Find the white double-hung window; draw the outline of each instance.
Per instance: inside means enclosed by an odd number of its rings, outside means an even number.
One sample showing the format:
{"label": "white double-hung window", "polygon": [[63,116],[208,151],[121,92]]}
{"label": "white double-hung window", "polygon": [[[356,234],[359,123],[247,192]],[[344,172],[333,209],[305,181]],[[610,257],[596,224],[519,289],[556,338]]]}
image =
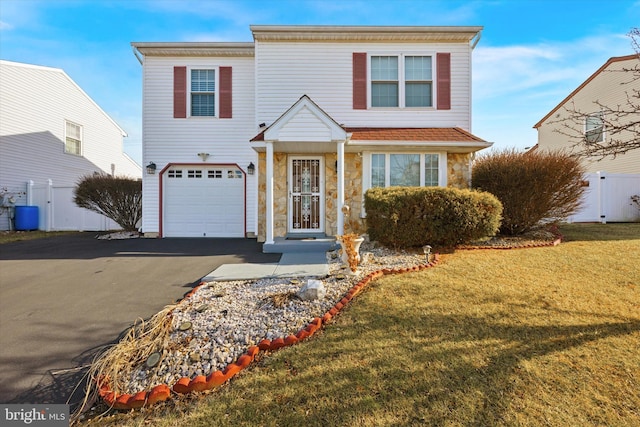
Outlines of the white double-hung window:
{"label": "white double-hung window", "polygon": [[591,143],[597,143],[604,142],[604,120],[602,112],[598,112],[590,115],[585,118],[585,138],[586,142]]}
{"label": "white double-hung window", "polygon": [[411,153],[372,153],[370,156],[370,174],[369,187],[376,187],[405,186],[433,186],[444,185],[443,172],[440,167],[441,163],[440,157],[445,155],[434,153],[425,154]]}
{"label": "white double-hung window", "polygon": [[69,121],[65,121],[65,137],[64,152],[70,154],[78,155],[82,155],[82,126],[75,123]]}
{"label": "white double-hung window", "polygon": [[190,82],[190,90],[191,116],[200,116],[211,117],[215,116],[215,69],[191,69]]}
{"label": "white double-hung window", "polygon": [[371,56],[370,68],[371,92],[371,107],[433,107],[433,83],[432,56],[404,55],[387,55],[385,56]]}

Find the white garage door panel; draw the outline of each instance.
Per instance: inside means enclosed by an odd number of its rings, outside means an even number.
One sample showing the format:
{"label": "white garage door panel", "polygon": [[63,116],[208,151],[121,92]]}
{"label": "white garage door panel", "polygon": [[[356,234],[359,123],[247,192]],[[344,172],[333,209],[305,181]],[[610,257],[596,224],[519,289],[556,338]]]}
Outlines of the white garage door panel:
{"label": "white garage door panel", "polygon": [[201,168],[185,167],[175,167],[168,170],[165,179],[165,201],[163,234],[167,237],[244,237],[244,175],[235,167],[205,167]]}

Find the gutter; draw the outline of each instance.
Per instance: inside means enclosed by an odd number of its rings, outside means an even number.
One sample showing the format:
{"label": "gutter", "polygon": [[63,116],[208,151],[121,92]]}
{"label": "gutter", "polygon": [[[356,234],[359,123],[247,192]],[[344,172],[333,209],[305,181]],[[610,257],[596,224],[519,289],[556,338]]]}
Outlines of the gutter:
{"label": "gutter", "polygon": [[481,38],[482,30],[478,30],[477,34],[476,35],[472,40],[471,50],[474,50],[476,46],[479,42]]}
{"label": "gutter", "polygon": [[137,47],[132,44],[132,50],[134,55],[140,64],[143,65],[143,56],[140,52]]}

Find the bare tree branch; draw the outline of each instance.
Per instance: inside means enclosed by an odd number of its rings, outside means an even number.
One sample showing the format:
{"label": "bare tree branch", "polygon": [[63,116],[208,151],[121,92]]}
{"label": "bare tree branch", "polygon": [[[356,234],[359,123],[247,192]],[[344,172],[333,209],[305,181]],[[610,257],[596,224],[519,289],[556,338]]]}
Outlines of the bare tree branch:
{"label": "bare tree branch", "polygon": [[[620,83],[623,100],[618,104],[611,105],[597,99],[592,102],[593,108],[588,111],[578,108],[573,100],[570,104],[563,107],[564,116],[548,123],[559,125],[554,131],[567,137],[570,141],[575,153],[594,158],[603,158],[623,154],[632,150],[640,149],[640,88],[638,84],[640,80],[640,63],[630,67],[624,67],[619,70],[604,70],[604,72],[617,73],[623,73],[629,77]],[[604,136],[601,141],[597,129],[590,134],[585,131],[585,123],[593,117],[595,112],[597,119],[601,120]],[[640,61],[640,28],[633,28],[628,35],[637,57]]]}

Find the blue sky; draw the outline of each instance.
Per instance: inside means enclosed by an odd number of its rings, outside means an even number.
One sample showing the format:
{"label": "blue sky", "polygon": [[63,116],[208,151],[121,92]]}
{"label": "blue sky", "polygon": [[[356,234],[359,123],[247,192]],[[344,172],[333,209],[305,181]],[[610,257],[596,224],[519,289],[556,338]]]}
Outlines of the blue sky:
{"label": "blue sky", "polygon": [[444,0],[177,0],[96,0],[70,1],[0,0],[0,59],[64,69],[129,135],[125,140],[125,151],[141,164],[141,67],[131,51],[130,41],[252,41],[249,25],[461,25],[484,26],[482,37],[473,54],[473,133],[491,142],[498,148],[523,148],[536,144],[537,135],[532,126],[611,57],[634,53],[627,33],[634,27],[640,27],[640,0],[488,0],[466,1]]}

